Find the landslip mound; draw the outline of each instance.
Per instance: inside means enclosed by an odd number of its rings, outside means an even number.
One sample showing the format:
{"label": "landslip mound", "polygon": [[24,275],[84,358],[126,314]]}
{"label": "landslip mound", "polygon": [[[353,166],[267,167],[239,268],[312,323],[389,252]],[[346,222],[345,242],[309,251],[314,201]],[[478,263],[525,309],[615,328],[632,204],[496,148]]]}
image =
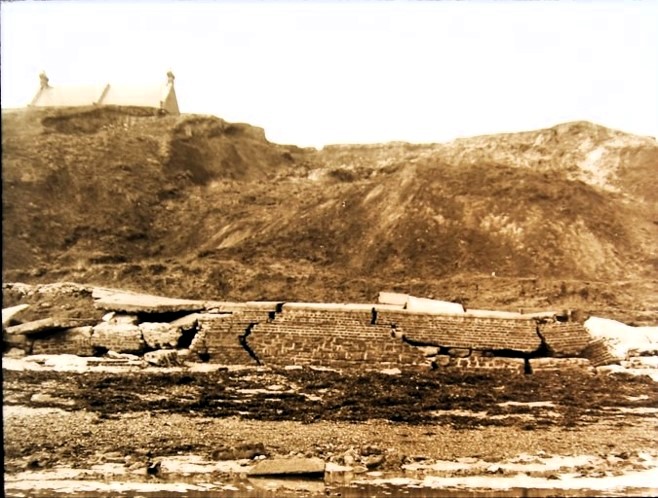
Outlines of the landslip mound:
{"label": "landslip mound", "polygon": [[164,116],[139,108],[94,108],[3,112],[3,280],[45,282],[65,279],[193,298],[250,299],[293,299],[311,301],[368,301],[383,289],[468,302],[472,306],[542,307],[555,304],[591,308],[630,308],[644,314],[658,311],[655,297],[658,230],[658,190],[651,181],[658,168],[658,146],[655,139],[630,135],[585,122],[567,123],[544,130],[461,139],[445,144],[336,145],[317,150],[269,143],[262,129],[201,115]]}

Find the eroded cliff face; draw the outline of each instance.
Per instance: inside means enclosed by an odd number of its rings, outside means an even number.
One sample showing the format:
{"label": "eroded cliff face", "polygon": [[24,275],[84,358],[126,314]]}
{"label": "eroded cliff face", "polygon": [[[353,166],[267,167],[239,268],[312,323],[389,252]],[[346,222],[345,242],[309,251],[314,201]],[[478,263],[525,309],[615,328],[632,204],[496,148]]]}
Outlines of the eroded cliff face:
{"label": "eroded cliff face", "polygon": [[326,301],[367,301],[386,289],[467,301],[477,306],[541,306],[557,304],[658,310],[655,290],[658,232],[658,192],[651,180],[658,170],[658,147],[652,138],[632,136],[588,123],[568,123],[544,130],[461,139],[447,144],[387,144],[326,147],[319,151],[269,143],[260,129],[207,116],[155,116],[145,109],[104,109],[30,110],[3,114],[3,279],[30,281],[72,280],[189,297]]}

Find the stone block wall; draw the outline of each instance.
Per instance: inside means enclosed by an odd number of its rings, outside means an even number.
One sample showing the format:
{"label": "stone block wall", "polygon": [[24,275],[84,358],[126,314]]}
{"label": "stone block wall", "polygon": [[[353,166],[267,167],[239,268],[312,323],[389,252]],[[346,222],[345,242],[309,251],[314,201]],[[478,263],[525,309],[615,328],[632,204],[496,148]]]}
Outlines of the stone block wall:
{"label": "stone block wall", "polygon": [[478,350],[509,349],[529,353],[538,349],[541,344],[541,340],[536,330],[536,321],[531,318],[510,318],[476,317],[465,315],[453,315],[423,314],[408,312],[403,310],[395,311],[383,310],[378,312],[377,323],[387,324],[395,327],[396,331],[408,339],[413,341],[447,347],[474,349]]}
{"label": "stone block wall", "polygon": [[29,350],[31,354],[71,354],[81,356],[91,356],[95,353],[91,338],[92,336],[92,326],[86,326],[56,331],[50,334],[33,339]]}

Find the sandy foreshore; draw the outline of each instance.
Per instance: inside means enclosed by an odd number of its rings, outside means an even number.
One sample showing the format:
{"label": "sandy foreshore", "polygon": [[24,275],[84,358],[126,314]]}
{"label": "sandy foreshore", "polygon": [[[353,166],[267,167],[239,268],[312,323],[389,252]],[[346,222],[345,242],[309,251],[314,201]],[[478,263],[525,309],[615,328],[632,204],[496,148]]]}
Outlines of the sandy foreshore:
{"label": "sandy foreshore", "polygon": [[[326,463],[325,479],[319,484],[304,481],[288,493],[307,496],[324,495],[369,486],[368,496],[377,496],[380,488],[440,490],[502,490],[516,488],[544,489],[561,496],[595,490],[597,494],[653,494],[658,486],[658,405],[658,390],[651,379],[569,373],[508,378],[467,376],[451,379],[429,372],[412,376],[373,373],[356,376],[328,372],[258,369],[230,372],[139,372],[117,369],[104,373],[85,371],[33,371],[5,370],[3,418],[5,459],[5,491],[12,496],[62,496],[84,491],[90,496],[139,492],[147,497],[184,491],[206,496],[260,496],[247,472],[261,460],[314,456]],[[414,388],[425,385],[424,398],[449,394],[452,409],[434,409],[430,419]],[[385,389],[392,407],[376,407]],[[188,404],[193,397],[206,398],[205,404]],[[222,397],[222,405],[204,409]],[[424,419],[413,412],[414,407],[424,412]],[[347,410],[359,402],[356,412]]]}

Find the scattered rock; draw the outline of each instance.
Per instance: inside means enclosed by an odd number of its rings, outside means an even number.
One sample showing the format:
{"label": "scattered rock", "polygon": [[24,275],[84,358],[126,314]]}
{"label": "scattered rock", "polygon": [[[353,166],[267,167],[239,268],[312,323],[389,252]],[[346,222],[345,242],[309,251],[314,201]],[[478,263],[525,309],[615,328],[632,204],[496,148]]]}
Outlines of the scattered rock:
{"label": "scattered rock", "polygon": [[25,357],[27,353],[26,353],[24,349],[13,347],[11,347],[7,352],[3,353],[3,357],[16,359]]}
{"label": "scattered rock", "polygon": [[148,476],[149,475],[155,476],[159,474],[161,470],[161,461],[157,461],[157,462],[151,464],[146,468],[146,472]]}
{"label": "scattered rock", "polygon": [[270,454],[266,449],[263,443],[257,443],[255,444],[247,443],[234,447],[221,447],[215,450],[212,454],[213,460],[235,460],[264,458]]}
{"label": "scattered rock", "polygon": [[385,460],[385,456],[382,454],[378,455],[373,455],[365,458],[363,463],[367,468],[368,470],[372,470],[376,469],[380,467],[384,464]]}
{"label": "scattered rock", "polygon": [[255,445],[243,445],[235,449],[235,459],[253,459],[259,456],[267,456],[268,452],[267,451],[262,443],[259,443]]}
{"label": "scattered rock", "polygon": [[467,357],[471,355],[471,350],[467,348],[450,348],[448,351],[449,356],[459,358],[463,358]]}
{"label": "scattered rock", "polygon": [[504,470],[501,466],[494,464],[486,468],[486,472],[492,474],[504,474]]}
{"label": "scattered rock", "polygon": [[25,334],[8,334],[5,332],[3,332],[3,340],[5,347],[9,347],[11,349],[15,349],[22,350],[26,352],[30,350],[30,342]]}
{"label": "scattered rock", "polygon": [[70,407],[75,406],[75,401],[67,399],[59,398],[48,394],[36,393],[30,397],[30,402],[34,404],[41,405],[55,406]]}
{"label": "scattered rock", "polygon": [[357,460],[358,455],[357,454],[353,449],[349,449],[343,454],[341,458],[343,462],[343,464],[347,466],[351,466],[355,464]]}
{"label": "scattered rock", "polygon": [[388,375],[399,375],[402,373],[400,369],[398,368],[388,368],[390,369],[386,369],[380,370],[380,373]]}
{"label": "scattered rock", "polygon": [[49,455],[43,454],[38,454],[30,457],[25,463],[25,470],[34,470],[43,468],[49,466],[51,459]]}
{"label": "scattered rock", "polygon": [[437,355],[434,361],[436,365],[440,367],[446,367],[450,365],[451,357],[447,355]]}
{"label": "scattered rock", "polygon": [[109,322],[115,324],[122,324],[139,325],[139,316],[132,314],[119,314],[112,311],[113,315]]}
{"label": "scattered rock", "polygon": [[177,354],[179,363],[185,362],[186,361],[190,359],[192,355],[192,351],[189,349],[178,349],[176,350]]}
{"label": "scattered rock", "polygon": [[376,446],[368,445],[361,448],[360,452],[362,456],[366,456],[379,455],[383,454],[383,450]]}
{"label": "scattered rock", "polygon": [[115,351],[111,350],[109,350],[105,355],[106,358],[113,359],[133,361],[138,361],[141,359],[139,356],[127,353],[119,353]]}
{"label": "scattered rock", "polygon": [[140,462],[136,462],[131,464],[128,466],[128,471],[130,472],[141,471],[141,470],[145,465],[144,463]]}

